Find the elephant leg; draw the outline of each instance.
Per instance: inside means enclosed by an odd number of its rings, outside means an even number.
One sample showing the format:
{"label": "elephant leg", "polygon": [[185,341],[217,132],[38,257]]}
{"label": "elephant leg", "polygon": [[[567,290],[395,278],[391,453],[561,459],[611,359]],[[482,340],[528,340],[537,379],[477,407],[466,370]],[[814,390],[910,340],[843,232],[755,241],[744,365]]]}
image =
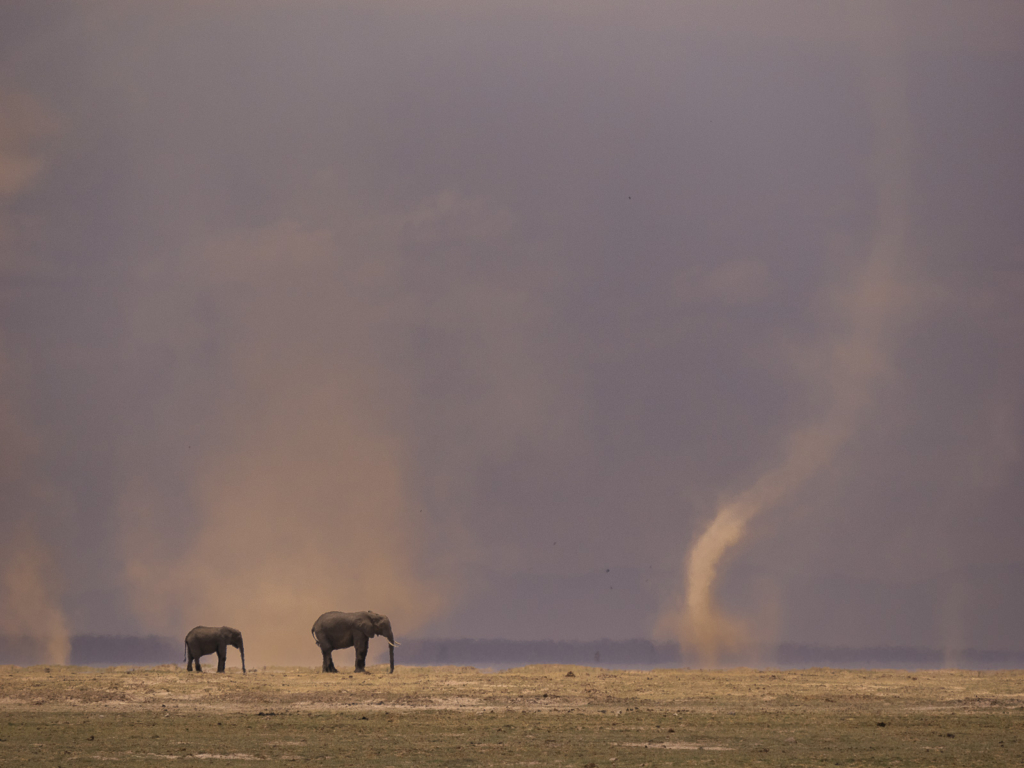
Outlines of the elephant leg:
{"label": "elephant leg", "polygon": [[322,672],[326,673],[333,672],[337,672],[336,668],[334,667],[331,650],[322,650],[323,659]]}
{"label": "elephant leg", "polygon": [[365,662],[368,650],[368,638],[364,636],[360,636],[355,639],[355,651],[356,655],[355,664],[355,672],[366,672],[365,667]]}
{"label": "elephant leg", "polygon": [[190,650],[186,650],[187,664],[187,671],[192,672],[193,670],[193,657]]}
{"label": "elephant leg", "polygon": [[195,661],[195,671],[198,672],[202,672],[202,670],[199,657],[197,656],[194,661]]}
{"label": "elephant leg", "polygon": [[218,660],[218,665],[217,672],[221,673],[225,672],[226,658],[226,651],[221,651],[219,650],[217,654]]}

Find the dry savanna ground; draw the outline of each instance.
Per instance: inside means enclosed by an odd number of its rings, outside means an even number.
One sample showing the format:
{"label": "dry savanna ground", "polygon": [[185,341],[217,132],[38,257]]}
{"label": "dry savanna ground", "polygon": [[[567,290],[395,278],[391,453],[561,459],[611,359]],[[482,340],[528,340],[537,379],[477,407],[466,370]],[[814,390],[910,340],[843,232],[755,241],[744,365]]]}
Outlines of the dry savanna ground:
{"label": "dry savanna ground", "polygon": [[393,676],[380,666],[363,675],[327,675],[311,668],[275,668],[195,674],[176,666],[134,668],[0,667],[0,765],[164,765],[168,762],[212,765],[297,764],[364,766],[665,766],[688,765],[727,766],[1024,766],[1024,672],[779,670],[690,670],[612,671],[585,667],[535,666],[498,672],[452,667],[397,667]]}

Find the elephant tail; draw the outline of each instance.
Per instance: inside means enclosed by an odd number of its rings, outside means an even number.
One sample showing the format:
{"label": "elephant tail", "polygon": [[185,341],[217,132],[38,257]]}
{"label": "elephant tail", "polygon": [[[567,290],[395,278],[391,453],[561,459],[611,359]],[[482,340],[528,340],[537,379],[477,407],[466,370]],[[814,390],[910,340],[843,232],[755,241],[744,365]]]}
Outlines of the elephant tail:
{"label": "elephant tail", "polygon": [[183,662],[187,662],[187,647],[188,649],[187,642],[186,642],[184,646],[183,657]]}
{"label": "elephant tail", "polygon": [[315,628],[311,628],[311,633],[318,648],[320,645],[319,641],[316,636],[315,632]]}

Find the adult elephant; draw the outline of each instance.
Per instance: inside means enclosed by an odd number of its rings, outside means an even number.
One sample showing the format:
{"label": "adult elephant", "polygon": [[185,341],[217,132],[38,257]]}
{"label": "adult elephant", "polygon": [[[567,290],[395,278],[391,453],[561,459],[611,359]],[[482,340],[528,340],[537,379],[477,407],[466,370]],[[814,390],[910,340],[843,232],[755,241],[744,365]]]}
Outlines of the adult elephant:
{"label": "adult elephant", "polygon": [[187,663],[187,671],[192,671],[193,660],[196,672],[201,672],[200,657],[216,652],[218,659],[218,665],[217,672],[225,672],[226,648],[230,645],[239,649],[241,656],[243,675],[246,671],[242,633],[238,630],[227,626],[217,627],[197,626],[188,633],[185,639],[185,651]]}
{"label": "adult elephant", "polygon": [[316,621],[311,630],[314,638],[323,655],[322,672],[337,672],[332,657],[332,650],[355,647],[355,672],[366,672],[365,665],[369,639],[378,635],[385,637],[389,643],[390,673],[394,671],[394,635],[388,617],[369,611],[350,613],[333,611],[322,614]]}

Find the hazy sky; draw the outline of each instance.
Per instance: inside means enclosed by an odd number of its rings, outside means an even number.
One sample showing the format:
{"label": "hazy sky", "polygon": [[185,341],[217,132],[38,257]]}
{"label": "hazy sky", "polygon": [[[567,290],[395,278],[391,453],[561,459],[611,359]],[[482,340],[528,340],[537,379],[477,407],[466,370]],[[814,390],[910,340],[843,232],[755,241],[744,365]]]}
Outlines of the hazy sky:
{"label": "hazy sky", "polygon": [[670,637],[688,630],[679,620],[690,550],[721,509],[760,499],[718,564],[711,591],[718,611],[750,641],[1024,650],[1024,4],[1009,3],[627,2],[44,2],[4,2],[0,18],[0,633],[45,635],[56,659],[74,632],[183,634],[196,623],[240,627],[250,663],[319,663],[308,629],[321,611],[371,609],[390,615],[397,635],[531,639]]}

